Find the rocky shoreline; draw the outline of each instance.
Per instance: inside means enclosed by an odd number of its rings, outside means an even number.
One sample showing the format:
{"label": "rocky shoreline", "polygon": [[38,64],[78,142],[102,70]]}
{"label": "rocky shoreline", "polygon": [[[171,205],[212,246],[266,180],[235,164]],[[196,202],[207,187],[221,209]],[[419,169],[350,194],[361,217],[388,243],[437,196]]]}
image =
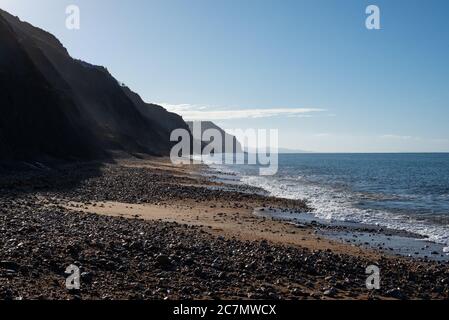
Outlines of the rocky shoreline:
{"label": "rocky shoreline", "polygon": [[[307,246],[284,244],[262,239],[249,240],[217,234],[200,225],[192,225],[188,223],[144,220],[137,216],[133,218],[105,216],[68,208],[67,202],[81,203],[85,206],[110,201],[132,204],[148,204],[164,207],[179,203],[226,207],[236,211],[260,206],[300,210],[308,210],[305,202],[271,198],[261,195],[221,189],[203,177],[190,174],[189,170],[152,162],[142,167],[137,160],[127,163],[106,164],[92,163],[62,165],[51,168],[35,166],[19,170],[1,169],[0,177],[0,299],[254,299],[449,299],[449,271],[447,263],[418,261],[379,254],[363,256],[335,251],[331,248],[317,250]],[[378,265],[381,271],[381,290],[369,291],[365,285],[365,269],[370,265]],[[68,290],[65,285],[67,266],[74,264],[81,270],[81,290]]]}

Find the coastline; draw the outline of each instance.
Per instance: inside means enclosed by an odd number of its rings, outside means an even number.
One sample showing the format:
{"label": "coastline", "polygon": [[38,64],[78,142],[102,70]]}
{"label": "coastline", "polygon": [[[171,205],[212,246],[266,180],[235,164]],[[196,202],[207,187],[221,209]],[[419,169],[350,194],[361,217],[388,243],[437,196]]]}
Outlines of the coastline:
{"label": "coastline", "polygon": [[[379,221],[366,218],[367,212],[360,211],[358,215],[364,218],[354,217],[353,210],[362,210],[351,206],[350,202],[344,206],[340,203],[332,208],[333,200],[328,203],[323,203],[323,198],[327,198],[341,197],[340,191],[328,187],[324,189],[320,185],[313,193],[297,191],[293,193],[288,183],[296,183],[291,181],[286,182],[279,179],[257,181],[255,173],[241,168],[236,169],[220,166],[211,165],[205,175],[216,181],[224,182],[227,186],[231,185],[243,189],[248,188],[254,192],[268,196],[280,197],[290,199],[304,199],[311,208],[307,211],[282,210],[274,209],[255,210],[255,215],[286,222],[299,226],[306,225],[315,229],[317,233],[326,238],[365,248],[379,250],[386,254],[401,256],[425,260],[449,261],[449,248],[446,241],[440,241],[441,229],[436,229],[443,225],[425,225],[419,220],[412,220],[406,215],[399,217],[388,213],[378,212],[376,217],[390,215],[391,222],[384,219]],[[306,184],[300,184],[298,190],[311,188]],[[319,192],[328,194],[325,197]],[[285,196],[281,191],[285,190]],[[350,216],[346,212],[351,212]]]}
{"label": "coastline", "polygon": [[[448,299],[447,263],[398,257],[380,250],[349,244],[326,237],[319,232],[316,224],[297,224],[254,214],[271,210],[292,211],[308,211],[307,203],[230,190],[225,185],[202,176],[198,171],[202,165],[192,167],[174,166],[165,159],[127,160],[122,159],[113,164],[90,163],[63,167],[56,170],[34,170],[11,179],[2,179],[2,201],[5,205],[2,214],[3,247],[1,252],[0,279],[3,299],[20,295],[24,298],[63,299],[77,298],[86,299],[206,299],[210,298],[269,299],[333,299],[378,298],[382,299],[421,298]],[[72,263],[81,265],[87,285],[77,292],[68,292],[64,287],[64,268]],[[365,288],[365,269],[370,265],[379,265],[383,276],[380,290],[370,291]],[[38,284],[39,294],[26,283],[31,279]],[[47,250],[54,251],[47,258],[44,254]],[[38,277],[32,276],[35,266]]]}

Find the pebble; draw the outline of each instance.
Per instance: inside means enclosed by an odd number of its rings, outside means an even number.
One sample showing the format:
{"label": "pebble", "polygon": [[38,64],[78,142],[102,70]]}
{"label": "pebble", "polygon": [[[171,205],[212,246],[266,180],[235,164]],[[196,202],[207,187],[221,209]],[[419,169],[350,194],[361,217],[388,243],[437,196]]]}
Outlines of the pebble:
{"label": "pebble", "polygon": [[[212,190],[205,187],[191,186],[189,178],[175,177],[153,170],[113,165],[62,165],[57,171],[0,173],[0,299],[12,299],[17,296],[26,299],[205,299],[210,298],[231,299],[236,297],[256,299],[285,299],[335,297],[347,297],[366,294],[366,266],[378,264],[383,273],[381,290],[375,293],[378,297],[447,299],[449,290],[447,264],[400,259],[383,259],[379,261],[322,250],[311,251],[305,248],[273,244],[267,241],[242,241],[213,235],[201,228],[160,221],[148,221],[102,216],[64,209],[61,199],[83,204],[113,201],[128,203],[162,203],[187,199],[200,202],[221,200],[236,207],[248,201],[263,201],[266,208],[276,205],[292,206],[306,208],[303,202],[274,199],[232,191]],[[81,291],[69,293],[64,285],[66,277],[65,270],[72,263],[81,268]],[[336,287],[322,289],[324,285]]]}

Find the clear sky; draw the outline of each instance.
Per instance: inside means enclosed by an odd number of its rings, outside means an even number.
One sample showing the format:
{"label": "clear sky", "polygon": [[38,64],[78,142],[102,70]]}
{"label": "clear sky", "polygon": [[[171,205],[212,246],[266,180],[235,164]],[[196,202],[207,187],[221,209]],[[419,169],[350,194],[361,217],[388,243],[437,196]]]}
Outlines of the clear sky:
{"label": "clear sky", "polygon": [[[272,0],[61,0],[0,0],[0,7],[19,17],[56,35],[74,57],[107,67],[115,77],[139,93],[146,101],[159,103],[182,114],[189,119],[210,119],[226,128],[269,128],[280,129],[280,147],[326,152],[408,152],[449,151],[449,19],[449,1],[445,0],[325,0]],[[80,30],[68,30],[65,26],[65,7],[70,4],[79,5],[82,24]],[[373,3],[380,8],[381,30],[368,30],[365,26],[365,8]]]}

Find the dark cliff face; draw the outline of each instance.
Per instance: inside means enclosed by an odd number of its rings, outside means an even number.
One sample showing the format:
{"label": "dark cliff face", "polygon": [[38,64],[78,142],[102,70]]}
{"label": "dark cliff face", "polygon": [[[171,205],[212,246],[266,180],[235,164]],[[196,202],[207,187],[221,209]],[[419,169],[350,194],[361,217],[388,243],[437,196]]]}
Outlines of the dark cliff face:
{"label": "dark cliff face", "polygon": [[107,156],[108,152],[117,150],[132,153],[143,153],[155,155],[168,155],[171,148],[170,135],[171,131],[177,128],[188,128],[182,118],[165,110],[161,107],[144,103],[137,94],[119,84],[105,68],[93,65],[71,58],[67,51],[54,36],[0,10],[0,109],[2,113],[0,121],[0,159],[28,159],[48,156],[58,158],[95,158]]}
{"label": "dark cliff face", "polygon": [[18,159],[39,158],[47,156],[68,158],[75,157],[92,157],[96,155],[96,149],[94,143],[88,139],[89,133],[79,120],[79,116],[74,102],[61,92],[52,87],[35,65],[33,61],[27,54],[20,40],[5,20],[0,14],[0,108],[1,112],[0,121],[0,158],[10,160]]}
{"label": "dark cliff face", "polygon": [[140,112],[153,127],[159,129],[163,138],[165,139],[170,138],[169,136],[173,130],[180,129],[184,129],[189,130],[189,127],[182,117],[177,114],[169,112],[161,106],[144,102],[138,94],[132,91],[127,87],[122,87],[123,91],[134,104],[139,112]]}

